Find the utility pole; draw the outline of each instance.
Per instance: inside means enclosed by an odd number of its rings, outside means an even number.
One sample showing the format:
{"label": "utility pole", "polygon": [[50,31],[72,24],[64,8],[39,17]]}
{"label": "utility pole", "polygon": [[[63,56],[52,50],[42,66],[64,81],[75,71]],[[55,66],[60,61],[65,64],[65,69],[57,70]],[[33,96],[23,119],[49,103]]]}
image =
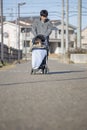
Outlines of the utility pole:
{"label": "utility pole", "polygon": [[0,10],[1,22],[1,62],[4,63],[4,59],[3,48],[3,0],[0,0]]}
{"label": "utility pole", "polygon": [[69,9],[69,0],[66,0],[66,53],[68,51],[69,47],[69,34],[68,30],[69,18],[69,13],[68,15]]}
{"label": "utility pole", "polygon": [[20,63],[20,7],[26,4],[25,2],[21,3],[18,3],[18,63]]}
{"label": "utility pole", "polygon": [[64,0],[62,0],[62,22],[61,26],[62,24],[61,33],[61,46],[62,54],[64,54]]}
{"label": "utility pole", "polygon": [[20,63],[20,4],[18,2],[18,63]]}
{"label": "utility pole", "polygon": [[25,59],[27,62],[27,38],[26,40],[27,36],[27,27],[25,25]]}
{"label": "utility pole", "polygon": [[82,22],[81,18],[82,20],[82,0],[78,0],[78,21],[77,25],[78,23],[77,34],[77,48],[81,48],[81,32]]}

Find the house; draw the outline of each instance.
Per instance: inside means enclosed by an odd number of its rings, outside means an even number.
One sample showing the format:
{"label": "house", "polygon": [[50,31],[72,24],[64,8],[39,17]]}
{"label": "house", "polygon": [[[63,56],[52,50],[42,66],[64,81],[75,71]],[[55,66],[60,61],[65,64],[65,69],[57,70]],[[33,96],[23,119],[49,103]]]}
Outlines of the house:
{"label": "house", "polygon": [[[9,47],[11,47],[17,49],[18,49],[18,25],[16,21],[11,22],[7,22],[7,21],[3,23],[3,43]],[[30,34],[31,29],[31,25],[28,23],[22,22],[24,21],[20,21],[20,49],[23,49],[24,44],[25,40],[25,38],[27,43],[27,39],[30,40],[32,39],[32,34]],[[23,32],[24,28],[27,32],[28,30],[28,34],[27,36],[25,31],[25,33]],[[0,43],[1,41],[1,35],[0,37]],[[1,31],[1,27],[0,25],[0,29]],[[25,37],[26,35],[26,38]]]}
{"label": "house", "polygon": [[82,35],[81,33],[82,37],[81,42],[81,46],[83,49],[87,49],[87,27],[85,27],[82,31]]}
{"label": "house", "polygon": [[[10,22],[4,22],[3,25],[3,43],[9,47],[18,48],[17,45],[17,28],[16,24],[14,24]],[[1,29],[1,28],[0,27],[0,29]],[[0,36],[0,38],[1,38],[1,37]],[[0,41],[1,41],[1,40],[0,39]]]}
{"label": "house", "polygon": [[[28,53],[29,51],[30,45],[33,37],[34,37],[31,31],[32,29],[32,23],[35,18],[40,18],[38,17],[33,18],[29,17],[31,18],[21,18],[19,24],[20,22],[20,49],[24,50],[23,51],[23,53]],[[18,25],[16,21],[12,21],[14,22],[4,22],[3,26],[4,30],[4,44],[8,45],[10,48],[10,46],[14,48],[18,49]],[[53,27],[52,32],[49,38],[50,52],[51,53],[57,53],[55,54],[61,53],[61,30],[62,26],[61,24],[61,20],[53,20],[51,21],[53,25]],[[75,42],[75,32],[76,28],[72,25],[69,24],[69,30],[68,28],[69,34],[69,47],[74,48],[76,43]],[[64,22],[64,45],[66,45],[66,25]]]}
{"label": "house", "polygon": [[[52,33],[51,33],[49,41],[50,43],[50,53],[58,53],[56,54],[61,53],[62,53],[61,46],[61,31],[62,29],[61,20],[51,20],[51,21],[53,25]],[[76,32],[76,27],[70,24],[69,25],[69,29],[68,27],[69,35],[69,48],[75,48],[76,46],[76,34],[75,30]],[[25,22],[30,23],[32,26],[32,24],[35,19],[39,19],[39,16],[34,16],[36,17],[21,17],[21,20]],[[66,23],[64,23],[64,43],[65,41],[64,45],[66,45]],[[31,33],[30,36],[31,37],[33,37]],[[28,37],[26,38],[29,38],[29,36],[27,32]]]}
{"label": "house", "polygon": [[[62,29],[61,20],[56,20],[54,21],[53,19],[52,24],[53,22],[53,28],[52,32],[50,36],[50,53],[54,53],[59,54],[57,53],[62,53],[61,46],[61,31]],[[76,43],[75,42],[75,33],[76,27],[74,27],[74,26],[69,24],[68,33],[69,31],[69,48],[74,48]],[[66,45],[66,25],[64,22],[64,48]]]}

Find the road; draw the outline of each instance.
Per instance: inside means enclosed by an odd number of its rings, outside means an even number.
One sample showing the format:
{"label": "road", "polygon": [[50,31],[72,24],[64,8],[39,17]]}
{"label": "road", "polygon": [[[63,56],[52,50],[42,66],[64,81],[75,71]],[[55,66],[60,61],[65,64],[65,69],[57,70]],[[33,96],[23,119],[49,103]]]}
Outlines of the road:
{"label": "road", "polygon": [[43,75],[39,74],[35,75],[30,75],[31,66],[31,62],[30,60],[27,62],[19,64],[14,65],[13,67],[0,70],[0,130],[87,130],[87,65],[85,64],[67,64],[61,63],[56,59],[51,59],[53,58],[49,59],[48,64],[50,70],[49,74]]}

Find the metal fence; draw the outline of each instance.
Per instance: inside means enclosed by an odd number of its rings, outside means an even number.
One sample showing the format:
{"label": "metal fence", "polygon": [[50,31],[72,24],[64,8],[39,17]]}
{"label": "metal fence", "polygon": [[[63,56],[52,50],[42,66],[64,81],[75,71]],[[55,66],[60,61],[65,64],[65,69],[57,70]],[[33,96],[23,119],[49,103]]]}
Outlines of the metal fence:
{"label": "metal fence", "polygon": [[[3,46],[3,57],[5,62],[12,62],[18,60],[18,49],[15,49],[11,47],[9,48],[8,46],[4,45]],[[22,50],[20,50],[20,59],[22,59]],[[1,42],[0,44],[0,60],[1,58]]]}

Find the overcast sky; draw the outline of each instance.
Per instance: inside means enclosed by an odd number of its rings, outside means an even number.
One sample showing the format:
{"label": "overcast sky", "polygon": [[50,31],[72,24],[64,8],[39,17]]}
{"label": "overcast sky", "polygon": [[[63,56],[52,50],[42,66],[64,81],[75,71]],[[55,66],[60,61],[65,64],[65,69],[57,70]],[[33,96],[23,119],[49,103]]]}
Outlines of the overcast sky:
{"label": "overcast sky", "polygon": [[[17,18],[18,3],[26,2],[26,5],[21,6],[20,9],[20,15],[23,16],[38,16],[36,15],[40,16],[39,15],[40,10],[45,9],[47,9],[49,13],[49,18],[52,19],[56,20],[60,19],[61,21],[61,14],[62,0],[13,0],[15,1],[9,0],[3,0],[4,15],[7,16],[7,20],[13,20]],[[69,23],[75,26],[77,26],[77,14],[78,0],[69,0]],[[87,25],[87,0],[82,0],[82,28],[86,27]],[[65,7],[66,5],[66,0],[65,1]]]}

